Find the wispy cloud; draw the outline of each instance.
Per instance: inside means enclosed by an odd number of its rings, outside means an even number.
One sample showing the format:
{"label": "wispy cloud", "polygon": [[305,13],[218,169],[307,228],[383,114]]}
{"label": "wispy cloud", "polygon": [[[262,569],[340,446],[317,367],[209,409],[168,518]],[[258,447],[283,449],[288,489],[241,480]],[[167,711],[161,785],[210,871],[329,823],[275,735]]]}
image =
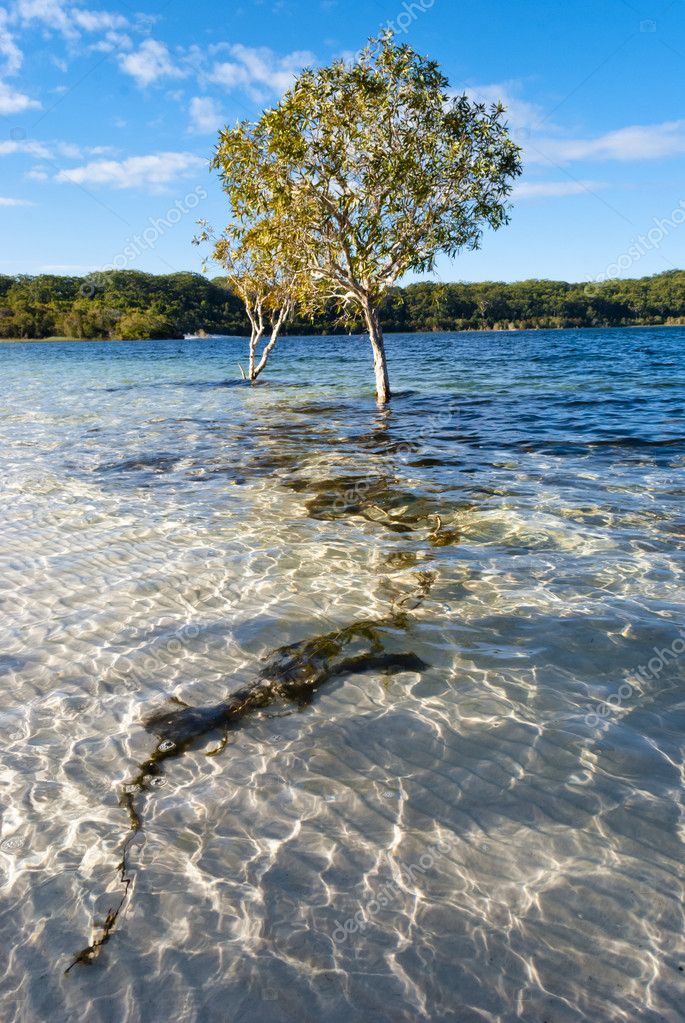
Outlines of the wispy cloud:
{"label": "wispy cloud", "polygon": [[0,81],[0,115],[7,115],[21,113],[30,109],[37,109],[41,106],[40,102],[19,91],[15,90],[9,85]]}
{"label": "wispy cloud", "polygon": [[20,70],[23,60],[23,55],[16,43],[13,36],[8,27],[8,19],[6,11],[0,8],[0,75],[9,76],[16,74]]}
{"label": "wispy cloud", "polygon": [[184,77],[188,72],[173,62],[171,55],[166,45],[154,39],[149,39],[144,41],[138,49],[128,54],[120,56],[120,65],[123,71],[134,78],[139,86],[147,86],[160,79],[177,78]]}
{"label": "wispy cloud", "polygon": [[592,193],[608,187],[607,183],[588,180],[570,181],[554,181],[522,182],[516,185],[511,196],[516,200],[542,198],[553,198]]}
{"label": "wispy cloud", "polygon": [[282,57],[267,47],[250,48],[240,43],[227,47],[232,60],[215,63],[207,77],[208,81],[218,84],[229,90],[241,89],[256,101],[264,101],[274,95],[280,95],[292,84],[298,71],[314,62],[314,55],[307,51],[294,51]]}
{"label": "wispy cloud", "polygon": [[[472,101],[488,104],[492,104],[500,102],[506,107],[508,123],[515,134],[523,132],[527,134],[535,131],[538,126],[543,122],[545,115],[543,107],[522,98],[520,94],[524,85],[519,81],[510,80],[503,82],[469,86],[460,90],[452,90],[452,95],[461,95],[465,93]],[[550,130],[552,126],[548,124],[546,129]]]}
{"label": "wispy cloud", "polygon": [[9,19],[6,11],[0,7],[0,115],[8,115],[21,113],[29,109],[38,109],[41,103],[9,85],[4,79],[16,75],[20,71],[23,61],[23,54],[17,44],[9,27]]}
{"label": "wispy cloud", "polygon": [[110,147],[99,146],[95,147],[83,147],[62,141],[40,142],[32,140],[9,140],[0,142],[0,156],[22,154],[45,160],[53,160],[59,157],[64,157],[68,159],[77,159],[87,156],[93,156],[104,155],[112,151]]}
{"label": "wispy cloud", "polygon": [[183,152],[162,152],[143,156],[131,157],[122,161],[108,160],[97,160],[78,167],[61,170],[55,177],[58,182],[85,185],[107,186],[118,189],[141,188],[148,188],[154,191],[162,189],[181,177],[187,176],[207,167],[207,160],[191,153]]}
{"label": "wispy cloud", "polygon": [[[203,88],[212,83],[230,91],[241,90],[257,102],[263,102],[274,96],[281,95],[292,83],[300,70],[314,61],[314,55],[307,51],[294,51],[282,56],[267,47],[251,47],[241,44],[215,43],[205,51],[194,45],[172,54],[166,44],[154,39],[146,39],[136,50],[119,54],[119,64],[122,71],[134,78],[139,86],[146,87],[159,81],[193,77]],[[201,126],[209,123],[212,116],[209,105],[211,100],[198,97],[192,100],[197,117],[191,122],[193,130],[203,131],[212,130]],[[231,57],[222,60],[219,55]]]}
{"label": "wispy cloud", "polygon": [[32,202],[27,200],[0,196],[0,207],[27,207],[36,205]]}
{"label": "wispy cloud", "polygon": [[189,108],[190,121],[189,130],[194,133],[203,134],[213,133],[220,127],[224,119],[218,104],[212,97],[192,97]]}
{"label": "wispy cloud", "polygon": [[130,20],[120,13],[89,10],[70,4],[65,0],[17,0],[14,9],[14,18],[25,25],[37,24],[60,33],[68,39],[76,39],[83,33],[100,33],[127,28],[130,24]]}
{"label": "wispy cloud", "polygon": [[616,129],[593,138],[565,137],[561,127],[551,121],[541,105],[527,101],[522,97],[523,83],[515,80],[469,86],[464,89],[453,91],[454,96],[464,92],[473,100],[488,103],[502,102],[506,108],[508,121],[515,139],[524,147],[526,164],[551,164],[562,165],[583,161],[637,161],[663,159],[685,153],[685,119],[654,124],[629,126]]}
{"label": "wispy cloud", "polygon": [[72,31],[69,18],[64,8],[64,4],[58,0],[17,0],[14,8],[16,17],[24,24],[38,23],[44,26],[61,32],[66,35]]}
{"label": "wispy cloud", "polygon": [[106,32],[111,30],[128,28],[129,23],[128,19],[121,15],[103,11],[95,11],[72,8],[71,17],[74,24],[83,31],[93,33]]}
{"label": "wispy cloud", "polygon": [[[42,106],[38,101],[12,88],[4,81],[7,77],[17,74],[23,64],[23,53],[19,48],[10,29],[17,26],[26,31],[36,27],[44,34],[59,33],[76,53],[95,51],[104,52],[129,50],[133,44],[130,38],[123,30],[132,27],[140,27],[140,16],[134,16],[134,24],[122,14],[99,10],[88,10],[66,0],[16,0],[10,12],[0,7],[0,115],[15,114]],[[55,65],[66,71],[67,63],[54,55],[50,58]]]}
{"label": "wispy cloud", "polygon": [[667,158],[685,153],[685,119],[650,125],[639,125],[622,128],[591,139],[577,139],[543,138],[535,140],[529,147],[526,154],[527,162],[564,164],[584,160],[607,161],[637,161]]}
{"label": "wispy cloud", "polygon": [[0,141],[0,156],[5,155],[24,154],[43,159],[52,159],[54,155],[52,151],[46,144],[32,141]]}
{"label": "wispy cloud", "polygon": [[128,34],[114,31],[107,31],[102,38],[90,46],[91,52],[98,52],[107,53],[117,51],[127,51],[133,48],[133,42],[131,38]]}

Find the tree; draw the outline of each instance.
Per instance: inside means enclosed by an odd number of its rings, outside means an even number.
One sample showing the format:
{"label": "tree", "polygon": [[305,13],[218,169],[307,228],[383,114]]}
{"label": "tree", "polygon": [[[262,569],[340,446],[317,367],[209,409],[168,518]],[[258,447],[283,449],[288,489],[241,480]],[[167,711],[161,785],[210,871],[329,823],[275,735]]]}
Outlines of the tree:
{"label": "tree", "polygon": [[124,340],[163,338],[170,336],[170,327],[168,321],[161,315],[151,310],[132,310],[121,316],[115,329],[117,337]]}
{"label": "tree", "polygon": [[[233,207],[235,219],[229,224],[220,238],[214,240],[212,258],[223,267],[232,290],[243,302],[250,325],[249,358],[247,380],[255,382],[265,368],[282,330],[294,310],[298,292],[298,260],[296,254],[285,252],[281,233],[283,226],[273,214],[257,219],[241,210],[240,201],[236,196]],[[249,183],[244,180],[238,190],[233,182],[227,182],[225,189],[232,200],[234,191],[244,190]],[[203,221],[203,231],[196,241],[206,241],[213,237],[211,228]],[[268,334],[260,353],[259,346]]]}
{"label": "tree", "polygon": [[[282,330],[298,304],[303,305],[307,291],[307,281],[304,275],[300,248],[295,242],[295,226],[288,205],[276,202],[274,194],[273,158],[269,151],[268,136],[248,122],[241,122],[232,129],[222,129],[210,167],[218,172],[230,206],[231,220],[221,236],[214,240],[213,259],[224,267],[231,290],[243,301],[250,326],[248,379],[253,383],[265,368]],[[214,236],[206,222],[201,222],[204,229],[197,241],[205,241]],[[267,338],[260,353],[258,346]]]}
{"label": "tree", "polygon": [[353,64],[338,59],[328,67],[304,70],[276,107],[265,112],[257,123],[223,132],[214,158],[225,182],[238,192],[250,154],[259,153],[258,172],[243,193],[243,211],[262,217],[270,212],[291,222],[290,250],[303,260],[312,288],[310,305],[335,299],[343,310],[355,306],[362,311],[372,346],[377,397],[384,404],[391,395],[379,309],[387,289],[409,271],[432,271],[440,252],[452,256],[464,248],[477,248],[485,225],[496,229],[508,221],[507,197],[521,168],[520,151],[509,137],[501,104],[488,109],[464,96],[450,97],[448,82],[436,63],[420,56],[407,45],[396,45],[390,33],[370,42]]}
{"label": "tree", "polygon": [[80,340],[107,337],[112,337],[118,321],[115,311],[111,311],[103,307],[102,304],[86,298],[77,298],[69,305],[68,310],[58,321],[58,326],[60,333],[67,337],[72,337]]}

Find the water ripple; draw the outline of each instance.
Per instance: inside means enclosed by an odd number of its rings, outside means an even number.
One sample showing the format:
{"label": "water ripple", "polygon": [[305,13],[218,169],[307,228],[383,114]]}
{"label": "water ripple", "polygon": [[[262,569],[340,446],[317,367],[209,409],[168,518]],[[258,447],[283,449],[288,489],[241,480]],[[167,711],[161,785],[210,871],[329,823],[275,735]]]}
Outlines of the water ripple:
{"label": "water ripple", "polygon": [[[639,330],[396,337],[388,339],[397,396],[390,412],[378,412],[370,390],[366,346],[352,339],[286,339],[263,387],[226,380],[240,342],[0,346],[6,401],[0,410],[0,639],[2,819],[0,833],[0,936],[9,955],[0,983],[0,1015],[7,1020],[292,1020],[607,1023],[675,1023],[682,1017],[685,673],[683,582],[685,468],[683,330]],[[93,967],[62,973],[85,937],[91,940],[121,893],[117,869],[128,824],[119,793],[152,751],[142,721],[175,698],[197,707],[216,704],[258,675],[267,652],[365,619],[386,617],[390,607],[405,607],[408,627],[391,641],[431,666],[420,672],[350,674],[321,687],[308,709],[266,708],[232,733],[223,754],[213,757],[222,734],[210,733],[165,765],[141,803],[143,829],[133,834],[127,854],[132,884],[120,924]]]}

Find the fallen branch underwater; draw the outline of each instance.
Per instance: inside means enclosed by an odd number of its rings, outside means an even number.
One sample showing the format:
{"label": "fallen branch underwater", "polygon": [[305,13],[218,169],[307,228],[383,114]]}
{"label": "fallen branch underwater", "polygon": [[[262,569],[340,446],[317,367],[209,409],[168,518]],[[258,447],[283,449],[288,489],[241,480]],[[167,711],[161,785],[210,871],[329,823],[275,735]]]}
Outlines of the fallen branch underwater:
{"label": "fallen branch underwater", "polygon": [[[224,729],[224,737],[219,747],[207,755],[219,754],[226,746],[229,730],[249,714],[282,699],[303,708],[310,703],[319,687],[329,680],[354,673],[380,672],[390,675],[404,671],[421,672],[429,666],[413,653],[387,653],[381,637],[384,630],[407,630],[408,612],[394,609],[387,618],[361,621],[324,635],[279,648],[271,653],[254,683],[246,685],[226,701],[207,707],[191,707],[174,698],[181,709],[156,713],[145,722],[145,729],[160,739],[150,757],[141,764],[135,777],[124,786],[120,801],[129,813],[130,830],[124,842],[118,872],[123,890],[117,904],[109,910],[96,939],[77,954],[64,972],[68,973],[74,966],[93,964],[112,934],[127,900],[133,879],[128,872],[128,853],[136,834],[142,830],[142,820],[135,806],[136,797],[149,790],[151,781],[162,774],[162,765],[165,760],[182,755],[199,739],[217,729]],[[426,572],[419,588],[416,607],[427,595],[433,580]],[[343,651],[351,644],[361,645],[361,650],[342,656]]]}

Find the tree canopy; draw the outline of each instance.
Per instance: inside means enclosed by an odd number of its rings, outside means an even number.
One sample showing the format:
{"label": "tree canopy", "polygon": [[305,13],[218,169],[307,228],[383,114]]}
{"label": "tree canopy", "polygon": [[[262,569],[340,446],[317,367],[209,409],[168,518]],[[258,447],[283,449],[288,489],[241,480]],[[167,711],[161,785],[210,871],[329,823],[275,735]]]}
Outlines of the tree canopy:
{"label": "tree canopy", "polygon": [[508,199],[514,179],[520,172],[520,151],[510,138],[501,104],[489,108],[452,94],[438,65],[387,35],[371,42],[352,63],[336,59],[329,67],[305,69],[285,96],[255,123],[245,122],[221,131],[214,161],[230,203],[235,230],[257,229],[288,260],[293,260],[306,287],[304,307],[312,311],[331,301],[353,318],[355,307],[364,318],[373,350],[378,400],[387,401],[390,393],[379,306],[388,288],[409,271],[431,272],[440,253],[451,255],[479,245],[485,227],[496,229],[508,220]]}

